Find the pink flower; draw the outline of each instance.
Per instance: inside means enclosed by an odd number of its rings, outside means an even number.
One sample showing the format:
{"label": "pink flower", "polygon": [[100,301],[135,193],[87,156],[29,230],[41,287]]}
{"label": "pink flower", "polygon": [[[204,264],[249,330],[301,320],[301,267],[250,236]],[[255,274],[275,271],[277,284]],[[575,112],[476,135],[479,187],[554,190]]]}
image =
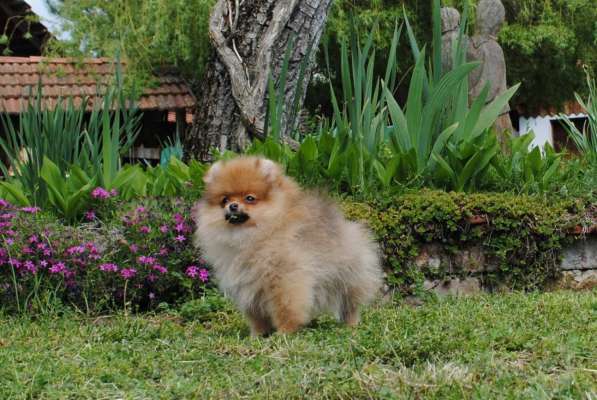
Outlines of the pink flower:
{"label": "pink flower", "polygon": [[111,194],[105,189],[101,187],[97,187],[91,192],[91,196],[96,199],[106,199],[111,197]]}
{"label": "pink flower", "polygon": [[146,234],[151,232],[151,228],[148,226],[143,226],[139,228],[139,231],[142,233]]}
{"label": "pink flower", "polygon": [[118,267],[116,264],[110,263],[107,263],[100,265],[99,268],[101,271],[108,272],[114,272],[118,271]]}
{"label": "pink flower", "polygon": [[45,268],[48,264],[49,263],[45,260],[43,260],[39,262],[40,266]]}
{"label": "pink flower", "polygon": [[203,282],[207,282],[209,278],[209,274],[208,270],[204,269],[200,269],[199,272],[199,279]]}
{"label": "pink flower", "polygon": [[0,219],[8,220],[13,219],[15,215],[10,213],[4,213],[0,215]]}
{"label": "pink flower", "polygon": [[85,247],[80,245],[76,246],[71,247],[66,250],[67,254],[71,255],[71,256],[75,254],[81,254],[85,252]]}
{"label": "pink flower", "polygon": [[168,255],[169,252],[167,248],[163,247],[161,249],[160,247],[159,254],[160,256],[164,256]]}
{"label": "pink flower", "polygon": [[133,244],[129,246],[130,251],[133,253],[137,253],[138,249],[138,246],[135,244]]}
{"label": "pink flower", "polygon": [[148,274],[147,276],[147,280],[151,282],[155,282],[158,278],[156,275],[152,274]]}
{"label": "pink flower", "polygon": [[32,254],[33,252],[33,250],[29,247],[28,246],[24,246],[21,251],[25,254]]}
{"label": "pink flower", "polygon": [[123,278],[127,280],[132,278],[136,275],[137,271],[137,270],[133,268],[130,268],[126,269],[122,269],[120,273]]}
{"label": "pink flower", "polygon": [[152,266],[152,269],[157,271],[161,273],[162,274],[166,274],[168,271],[168,269],[161,265],[157,264]]}
{"label": "pink flower", "polygon": [[197,278],[203,282],[207,282],[209,278],[209,273],[207,269],[201,268],[201,269],[194,265],[187,267],[185,273],[188,277],[193,278]]}
{"label": "pink flower", "polygon": [[37,272],[37,268],[34,263],[30,260],[26,260],[23,265],[27,271],[34,274]]}
{"label": "pink flower", "polygon": [[146,208],[142,206],[140,206],[136,208],[136,212],[139,213],[144,213],[146,210]]}
{"label": "pink flower", "polygon": [[7,208],[11,206],[9,202],[4,199],[0,199],[0,208]]}
{"label": "pink flower", "polygon": [[149,299],[151,300],[155,299],[155,294],[152,292],[151,291],[148,295]]}
{"label": "pink flower", "polygon": [[94,211],[92,210],[88,210],[90,211],[85,212],[85,219],[89,221],[92,221],[96,219],[96,215]]}
{"label": "pink flower", "polygon": [[44,249],[43,251],[43,255],[47,257],[49,257],[51,254],[51,250],[49,249]]}
{"label": "pink flower", "polygon": [[28,238],[29,243],[35,243],[39,241],[39,239],[37,235],[33,235]]}
{"label": "pink flower", "polygon": [[5,243],[8,245],[12,246],[14,243],[14,239],[10,238],[6,238],[8,239],[5,239]]}
{"label": "pink flower", "polygon": [[64,263],[60,262],[59,262],[52,265],[49,270],[50,272],[55,274],[59,273],[63,273],[67,272],[67,269]]}
{"label": "pink flower", "polygon": [[144,265],[152,264],[156,262],[156,260],[154,257],[146,256],[139,256],[138,259],[137,259],[140,264],[146,264]]}
{"label": "pink flower", "polygon": [[113,198],[114,197],[118,195],[118,191],[116,189],[112,189],[111,191],[110,189],[110,194]]}
{"label": "pink flower", "polygon": [[196,278],[199,274],[199,270],[196,266],[192,265],[192,266],[187,267],[186,272],[185,272],[188,277],[192,278]]}
{"label": "pink flower", "polygon": [[184,221],[184,217],[179,213],[175,213],[177,214],[174,214],[173,218],[176,223],[183,223]]}
{"label": "pink flower", "polygon": [[178,232],[182,232],[185,230],[185,226],[184,223],[178,223],[177,225],[176,223],[175,230]]}
{"label": "pink flower", "polygon": [[168,231],[168,227],[165,225],[161,225],[159,229],[161,233],[167,233]]}
{"label": "pink flower", "polygon": [[21,207],[20,210],[27,213],[34,214],[40,211],[41,209],[38,207]]}
{"label": "pink flower", "polygon": [[186,239],[184,235],[179,235],[175,237],[174,240],[178,242],[184,242]]}
{"label": "pink flower", "polygon": [[84,247],[92,253],[98,253],[98,249],[97,248],[93,242],[86,242]]}

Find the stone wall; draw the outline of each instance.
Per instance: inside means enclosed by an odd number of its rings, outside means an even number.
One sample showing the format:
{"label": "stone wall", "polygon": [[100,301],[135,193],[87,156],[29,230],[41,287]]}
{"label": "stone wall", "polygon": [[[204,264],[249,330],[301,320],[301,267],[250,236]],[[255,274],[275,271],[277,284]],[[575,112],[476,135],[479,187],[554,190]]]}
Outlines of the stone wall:
{"label": "stone wall", "polygon": [[[415,262],[416,266],[422,270],[428,278],[424,282],[424,288],[440,295],[457,295],[470,294],[486,290],[499,290],[500,288],[494,284],[488,285],[488,277],[499,268],[496,261],[486,256],[481,246],[475,246],[454,250],[445,249],[441,244],[435,243],[423,245]],[[551,284],[555,288],[582,289],[589,289],[597,287],[597,235],[576,237],[573,243],[564,249],[559,267],[560,272],[558,278]]]}

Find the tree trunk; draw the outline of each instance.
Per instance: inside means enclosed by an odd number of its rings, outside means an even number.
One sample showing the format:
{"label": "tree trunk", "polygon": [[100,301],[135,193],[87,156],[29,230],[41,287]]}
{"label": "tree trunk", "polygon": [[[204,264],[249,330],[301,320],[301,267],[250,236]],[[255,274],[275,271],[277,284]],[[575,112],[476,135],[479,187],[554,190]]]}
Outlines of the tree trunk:
{"label": "tree trunk", "polygon": [[[214,49],[203,83],[198,92],[198,104],[194,119],[194,123],[185,140],[185,151],[188,156],[203,160],[210,160],[210,149],[241,151],[252,138],[264,138],[268,78],[270,73],[277,82],[288,45],[293,41],[284,93],[285,112],[292,110],[299,79],[301,64],[306,56],[310,57],[301,91],[298,95],[299,105],[303,105],[307,84],[310,79],[314,57],[325,23],[331,0],[218,0],[210,18],[210,36]],[[287,118],[283,118],[282,134],[286,136],[293,128]]]}

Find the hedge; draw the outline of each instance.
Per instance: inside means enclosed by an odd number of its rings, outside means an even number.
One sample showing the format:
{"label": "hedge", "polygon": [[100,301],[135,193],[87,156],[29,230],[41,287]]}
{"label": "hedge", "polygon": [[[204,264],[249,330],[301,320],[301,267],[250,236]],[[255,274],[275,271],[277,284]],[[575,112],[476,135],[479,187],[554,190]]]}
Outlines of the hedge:
{"label": "hedge", "polygon": [[582,221],[589,207],[584,202],[571,200],[552,202],[544,198],[503,193],[479,194],[449,193],[438,191],[425,190],[420,192],[396,197],[383,203],[368,204],[345,201],[341,204],[348,218],[367,222],[380,243],[389,283],[398,287],[404,292],[412,292],[426,278],[441,278],[454,270],[443,264],[438,270],[421,270],[414,262],[424,244],[437,243],[447,252],[479,245],[483,252],[498,267],[486,277],[490,286],[504,286],[515,289],[531,289],[543,287],[558,275],[563,246],[571,239],[569,232]]}

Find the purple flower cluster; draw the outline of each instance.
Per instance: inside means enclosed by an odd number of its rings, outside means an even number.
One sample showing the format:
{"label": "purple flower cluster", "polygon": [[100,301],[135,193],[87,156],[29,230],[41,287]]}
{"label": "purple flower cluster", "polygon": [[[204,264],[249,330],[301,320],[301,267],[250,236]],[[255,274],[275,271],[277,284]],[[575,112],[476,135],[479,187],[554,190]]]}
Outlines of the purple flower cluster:
{"label": "purple flower cluster", "polygon": [[207,269],[203,268],[198,268],[197,266],[193,265],[188,267],[187,267],[185,272],[187,276],[194,279],[197,278],[203,282],[207,282],[209,278],[209,273]]}
{"label": "purple flower cluster", "polygon": [[137,270],[133,268],[125,268],[121,270],[121,276],[126,280],[132,279],[137,273]]}
{"label": "purple flower cluster", "polygon": [[118,192],[114,189],[113,189],[109,191],[101,187],[96,187],[91,193],[92,198],[97,199],[108,199],[112,197],[118,196]]}
{"label": "purple flower cluster", "polygon": [[[209,278],[209,272],[204,263],[198,259],[190,240],[194,222],[183,216],[190,214],[183,205],[172,203],[164,208],[162,202],[130,207],[113,207],[112,220],[102,220],[106,214],[89,211],[85,214],[85,219],[91,221],[102,221],[98,231],[75,227],[66,228],[35,207],[21,208],[11,206],[6,200],[0,199],[0,297],[5,290],[13,291],[12,276],[14,271],[19,282],[20,291],[32,290],[40,278],[55,281],[48,286],[61,288],[64,294],[70,293],[69,301],[83,293],[95,293],[81,298],[93,298],[112,297],[120,304],[126,290],[126,299],[132,301],[172,301],[179,301],[181,290],[202,291]],[[119,232],[116,237],[103,232],[104,222],[120,222]],[[92,197],[103,200],[117,195],[102,188],[95,188]],[[28,297],[23,293],[22,299]]]}
{"label": "purple flower cluster", "polygon": [[113,263],[103,263],[105,264],[101,264],[99,267],[100,270],[106,272],[117,272],[119,269],[117,265]]}

